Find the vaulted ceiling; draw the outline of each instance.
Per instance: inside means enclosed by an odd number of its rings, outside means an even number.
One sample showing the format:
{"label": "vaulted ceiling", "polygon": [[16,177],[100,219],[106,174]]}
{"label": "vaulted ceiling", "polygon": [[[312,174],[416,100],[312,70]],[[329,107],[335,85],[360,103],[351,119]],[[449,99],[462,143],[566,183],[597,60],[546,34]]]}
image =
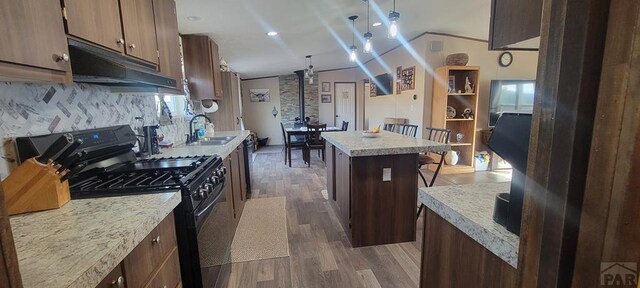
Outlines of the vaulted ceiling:
{"label": "vaulted ceiling", "polygon": [[[356,44],[359,48],[359,60],[364,61],[370,60],[373,56],[362,53],[362,34],[367,31],[366,2],[359,0],[176,0],[180,34],[209,34],[219,46],[220,53],[227,63],[244,78],[259,77],[286,74],[304,68],[304,56],[311,53],[314,67],[318,70],[334,69],[353,66],[348,60],[347,48],[352,43],[352,28],[347,16],[358,15],[356,22]],[[445,33],[482,39],[488,39],[491,0],[396,0],[396,9],[401,15],[399,22],[401,37],[408,40],[427,31]],[[386,39],[387,26],[383,25],[376,27],[369,26],[373,36],[373,45],[376,52],[382,53],[400,44],[399,40]],[[371,0],[371,23],[384,22],[393,5],[393,0]],[[278,31],[278,35],[274,37],[266,36],[268,31]]]}

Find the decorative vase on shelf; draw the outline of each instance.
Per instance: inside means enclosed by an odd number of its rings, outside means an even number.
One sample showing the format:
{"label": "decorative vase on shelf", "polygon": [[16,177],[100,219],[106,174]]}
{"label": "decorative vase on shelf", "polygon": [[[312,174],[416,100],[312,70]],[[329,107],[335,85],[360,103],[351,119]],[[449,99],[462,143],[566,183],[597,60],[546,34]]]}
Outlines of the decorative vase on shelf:
{"label": "decorative vase on shelf", "polygon": [[459,160],[459,156],[460,152],[458,151],[452,150],[448,152],[447,153],[445,157],[445,163],[448,165],[457,165],[457,164]]}
{"label": "decorative vase on shelf", "polygon": [[458,142],[462,142],[462,141],[464,138],[464,134],[462,133],[457,133],[456,136],[456,141]]}

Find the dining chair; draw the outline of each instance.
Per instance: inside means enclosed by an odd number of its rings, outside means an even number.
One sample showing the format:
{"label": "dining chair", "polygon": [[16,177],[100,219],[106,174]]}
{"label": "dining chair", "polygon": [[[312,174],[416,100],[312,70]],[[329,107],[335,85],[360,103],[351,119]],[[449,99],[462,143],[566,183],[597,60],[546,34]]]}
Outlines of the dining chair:
{"label": "dining chair", "polygon": [[284,157],[285,159],[285,166],[288,162],[290,168],[291,166],[291,149],[294,148],[303,148],[305,144],[305,141],[296,140],[288,141],[287,133],[283,123],[280,123],[283,136],[285,153]]}
{"label": "dining chair", "polygon": [[393,132],[397,131],[396,130],[396,124],[384,124],[383,129],[383,130]]}
{"label": "dining chair", "polygon": [[419,125],[402,124],[400,126],[399,124],[400,129],[400,133],[404,135],[412,137],[416,137],[418,126]]}
{"label": "dining chair", "polygon": [[307,124],[307,137],[304,148],[303,153],[303,159],[310,168],[310,150],[318,150],[319,154],[321,151],[323,163],[325,161],[326,149],[326,144],[324,139],[322,138],[321,133],[326,130],[328,124]]}
{"label": "dining chair", "polygon": [[[431,187],[433,186],[441,168],[442,164],[444,163],[444,159],[447,152],[446,151],[442,152],[432,152],[432,154],[438,155],[439,161],[426,154],[419,154],[418,161],[418,174],[422,179],[426,187]],[[448,129],[434,128],[426,128],[426,139],[436,142],[447,144],[449,143],[450,133],[452,132]],[[425,165],[436,165],[436,168],[432,177],[429,184],[420,169]],[[422,211],[425,205],[421,204],[417,214],[417,219],[419,219],[421,211]]]}
{"label": "dining chair", "polygon": [[350,122],[344,121],[342,121],[342,131],[347,131],[349,123]]}

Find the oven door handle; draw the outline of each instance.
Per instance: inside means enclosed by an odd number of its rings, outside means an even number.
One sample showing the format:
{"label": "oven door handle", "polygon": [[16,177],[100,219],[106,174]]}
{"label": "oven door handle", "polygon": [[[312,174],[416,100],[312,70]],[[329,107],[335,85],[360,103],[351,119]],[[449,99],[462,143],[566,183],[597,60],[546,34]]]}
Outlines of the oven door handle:
{"label": "oven door handle", "polygon": [[222,195],[224,192],[225,194],[226,186],[225,188],[221,190],[219,194],[217,195],[215,199],[211,201],[208,205],[199,212],[194,215],[197,223],[197,221],[201,216],[209,211],[217,202]]}

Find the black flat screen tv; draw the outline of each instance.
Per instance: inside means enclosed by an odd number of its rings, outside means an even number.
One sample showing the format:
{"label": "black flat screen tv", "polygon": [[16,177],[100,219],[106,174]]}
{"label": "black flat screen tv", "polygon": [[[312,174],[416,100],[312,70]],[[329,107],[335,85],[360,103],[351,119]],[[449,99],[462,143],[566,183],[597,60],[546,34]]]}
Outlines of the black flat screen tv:
{"label": "black flat screen tv", "polygon": [[387,73],[386,74],[382,74],[377,76],[373,79],[373,84],[375,84],[376,90],[376,96],[392,95],[393,93],[393,77],[391,74]]}
{"label": "black flat screen tv", "polygon": [[489,127],[494,127],[497,120],[503,112],[526,113],[532,113],[533,109],[535,89],[535,80],[491,80],[491,87],[489,113]]}

